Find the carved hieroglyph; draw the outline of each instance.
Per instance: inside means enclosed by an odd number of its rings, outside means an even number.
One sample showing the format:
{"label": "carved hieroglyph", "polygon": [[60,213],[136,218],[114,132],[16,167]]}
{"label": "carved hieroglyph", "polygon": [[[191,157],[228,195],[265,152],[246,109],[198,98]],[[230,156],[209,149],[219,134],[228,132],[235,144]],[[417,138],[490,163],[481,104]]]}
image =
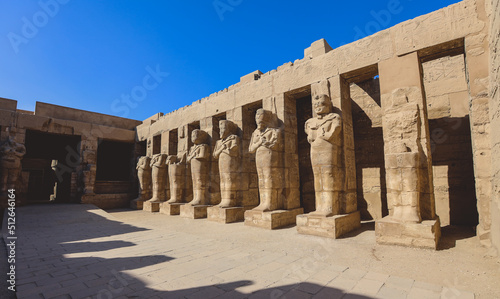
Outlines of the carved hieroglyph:
{"label": "carved hieroglyph", "polygon": [[193,186],[193,199],[190,203],[190,205],[209,205],[209,200],[207,192],[209,179],[209,170],[210,148],[208,141],[208,134],[204,131],[196,129],[192,133],[191,138],[194,145],[190,149],[187,159],[187,161],[191,163],[191,170]]}
{"label": "carved hieroglyph", "polygon": [[150,165],[151,161],[150,157],[146,156],[141,156],[138,160],[136,168],[137,170],[137,174],[139,182],[139,195],[138,200],[146,200],[150,197],[151,193],[152,170]]}
{"label": "carved hieroglyph", "polygon": [[152,157],[150,165],[152,170],[153,197],[148,201],[153,202],[161,202],[165,200],[166,192],[165,193],[166,175],[166,163],[165,163],[167,155],[163,154],[157,154]]}
{"label": "carved hieroglyph", "polygon": [[308,120],[305,124],[305,130],[308,136],[308,140],[311,145],[311,160],[314,177],[315,195],[316,211],[311,214],[326,216],[338,215],[340,211],[340,198],[342,190],[342,177],[339,175],[341,171],[341,166],[340,155],[342,151],[341,136],[342,124],[340,115],[332,112],[332,105],[329,96],[325,94],[319,94],[314,97],[313,102],[313,108],[317,116]]}
{"label": "carved hieroglyph", "polygon": [[1,189],[2,195],[6,194],[8,189],[15,189],[17,181],[21,172],[21,161],[26,152],[26,148],[23,144],[16,142],[11,135],[0,147],[0,163],[1,175]]}
{"label": "carved hieroglyph", "polygon": [[259,186],[260,204],[252,210],[263,211],[271,211],[281,209],[280,198],[281,192],[283,188],[282,183],[282,166],[280,163],[280,148],[282,144],[281,129],[273,127],[272,121],[273,117],[272,112],[260,108],[256,113],[255,119],[257,124],[257,128],[253,133],[250,141],[249,150],[250,153],[256,153],[256,166],[258,174]]}
{"label": "carved hieroglyph", "polygon": [[214,152],[213,154],[214,158],[219,160],[220,185],[221,191],[221,201],[218,206],[222,208],[235,207],[236,203],[237,192],[239,188],[238,178],[239,174],[240,148],[240,141],[238,136],[236,135],[237,127],[233,122],[226,120],[222,120],[219,122],[220,134],[221,139],[216,142]]}
{"label": "carved hieroglyph", "polygon": [[185,164],[184,160],[185,155],[184,154],[180,160],[176,155],[169,155],[166,162],[168,166],[168,170],[170,190],[170,199],[166,202],[171,203],[183,203],[183,192],[185,185]]}

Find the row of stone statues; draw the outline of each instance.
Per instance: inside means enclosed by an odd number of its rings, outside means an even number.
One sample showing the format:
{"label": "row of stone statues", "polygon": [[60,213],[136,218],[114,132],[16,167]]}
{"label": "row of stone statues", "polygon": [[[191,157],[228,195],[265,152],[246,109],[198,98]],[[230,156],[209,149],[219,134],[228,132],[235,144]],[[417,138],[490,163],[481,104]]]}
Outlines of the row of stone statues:
{"label": "row of stone statues", "polygon": [[[165,182],[167,175],[167,165],[170,187],[170,198],[167,203],[181,203],[184,195],[184,176],[185,162],[190,163],[193,189],[193,198],[189,205],[209,205],[208,187],[209,183],[209,166],[211,150],[209,143],[209,135],[204,131],[197,129],[192,131],[191,140],[193,145],[189,150],[186,158],[161,154],[154,155],[152,159],[148,157],[140,157],[137,167],[142,199],[150,196],[150,201],[162,201],[165,196]],[[305,130],[308,136],[308,140],[311,144],[311,159],[314,176],[316,193],[316,214],[324,216],[335,215],[339,213],[339,202],[342,189],[342,176],[337,175],[341,166],[339,157],[342,151],[342,141],[341,134],[342,124],[340,115],[332,112],[331,101],[327,95],[320,95],[313,98],[313,106],[316,116],[308,120],[305,125]],[[273,124],[273,115],[271,111],[258,109],[255,116],[257,127],[251,136],[248,151],[256,155],[256,164],[259,186],[260,204],[252,210],[265,212],[282,209],[281,196],[284,184],[283,180],[281,154],[284,142],[282,135],[282,129]],[[223,208],[235,207],[237,203],[237,192],[240,188],[241,155],[240,140],[237,134],[237,125],[227,119],[219,121],[220,139],[216,142],[212,155],[218,162],[220,178],[221,201],[218,207]],[[147,190],[152,178],[152,195]]]}

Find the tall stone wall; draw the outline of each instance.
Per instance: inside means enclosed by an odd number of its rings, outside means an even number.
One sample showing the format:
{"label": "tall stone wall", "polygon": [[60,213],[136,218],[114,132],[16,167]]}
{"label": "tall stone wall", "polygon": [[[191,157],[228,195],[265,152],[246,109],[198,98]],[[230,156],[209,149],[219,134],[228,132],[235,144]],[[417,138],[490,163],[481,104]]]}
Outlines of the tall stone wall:
{"label": "tall stone wall", "polygon": [[441,226],[454,225],[463,225],[476,226],[478,222],[472,151],[470,123],[469,118],[469,98],[465,73],[466,75],[464,54],[458,54],[433,60],[423,63],[423,78],[427,101],[432,158],[433,162],[434,186],[436,202],[436,211],[440,218]]}
{"label": "tall stone wall", "polygon": [[491,212],[492,216],[492,244],[500,253],[500,131],[497,130],[500,128],[500,92],[499,88],[500,76],[500,18],[499,14],[500,8],[500,0],[491,0],[491,6],[490,39],[490,91],[491,95],[490,108],[490,115],[492,128],[498,128],[491,131],[492,141],[492,150],[493,180]]}

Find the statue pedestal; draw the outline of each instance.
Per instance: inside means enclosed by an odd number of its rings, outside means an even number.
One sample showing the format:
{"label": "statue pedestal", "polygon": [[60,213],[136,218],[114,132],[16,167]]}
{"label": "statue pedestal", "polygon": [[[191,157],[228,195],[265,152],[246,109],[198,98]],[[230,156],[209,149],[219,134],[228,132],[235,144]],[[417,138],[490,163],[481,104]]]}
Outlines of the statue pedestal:
{"label": "statue pedestal", "polygon": [[130,208],[131,208],[135,210],[142,210],[143,208],[144,200],[140,199],[142,198],[138,198],[133,200],[132,200],[130,204]]}
{"label": "statue pedestal", "polygon": [[214,206],[207,209],[207,216],[208,220],[226,224],[227,223],[239,222],[244,220],[244,212],[250,208],[238,207],[222,208],[218,206]]}
{"label": "statue pedestal", "polygon": [[441,233],[440,228],[440,221],[438,216],[435,220],[425,220],[420,223],[405,223],[393,220],[391,216],[387,216],[382,219],[375,222],[375,227],[376,241],[378,244],[397,245],[412,247],[432,249],[437,249],[437,247]]}
{"label": "statue pedestal", "polygon": [[170,203],[164,202],[160,204],[160,208],[159,211],[161,214],[172,215],[180,215],[180,212],[181,206],[185,205],[185,203]]}
{"label": "statue pedestal", "polygon": [[303,215],[298,215],[296,220],[297,222],[297,229],[298,233],[336,239],[345,234],[361,226],[360,219],[360,214],[358,210],[356,212],[348,214],[331,216],[327,217],[324,216],[307,214]]}
{"label": "statue pedestal", "polygon": [[150,201],[145,201],[143,204],[143,209],[144,211],[153,212],[159,212],[160,208],[160,204],[163,202],[157,201],[154,202]]}
{"label": "statue pedestal", "polygon": [[196,219],[207,218],[207,208],[211,206],[209,205],[198,205],[194,206],[189,204],[185,204],[180,207],[180,216],[185,218]]}
{"label": "statue pedestal", "polygon": [[265,212],[253,210],[249,210],[245,211],[244,216],[245,220],[244,224],[249,226],[253,226],[268,229],[274,229],[286,227],[292,225],[296,224],[296,216],[303,213],[303,208],[298,208],[291,210],[280,210]]}

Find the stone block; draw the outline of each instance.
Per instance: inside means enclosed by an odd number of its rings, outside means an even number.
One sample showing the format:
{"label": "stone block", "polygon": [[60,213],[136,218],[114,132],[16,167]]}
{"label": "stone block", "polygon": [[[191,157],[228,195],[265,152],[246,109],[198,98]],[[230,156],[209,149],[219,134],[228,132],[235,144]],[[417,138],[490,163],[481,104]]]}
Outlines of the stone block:
{"label": "stone block", "polygon": [[180,207],[180,216],[184,218],[197,219],[207,218],[207,208],[211,206],[207,205],[198,205],[194,206],[189,204],[185,204]]}
{"label": "stone block", "polygon": [[298,208],[291,210],[280,210],[265,212],[253,210],[249,210],[244,213],[245,225],[257,227],[267,229],[276,229],[285,227],[296,224],[296,215],[303,214],[303,208]]}
{"label": "stone block", "polygon": [[139,199],[136,199],[132,201],[131,200],[130,207],[131,208],[135,210],[143,210],[143,205],[144,201]]}
{"label": "stone block", "polygon": [[220,223],[230,223],[239,222],[244,220],[244,212],[252,207],[238,207],[222,208],[218,206],[214,206],[207,208],[207,216],[208,220],[213,221]]}
{"label": "stone block", "polygon": [[160,207],[159,211],[161,214],[172,215],[180,215],[180,208],[186,203],[170,203],[164,202],[160,204]]}
{"label": "stone block", "polygon": [[349,232],[360,227],[361,226],[360,219],[360,212],[358,211],[349,214],[339,215],[328,217],[308,214],[298,215],[296,220],[297,224],[297,231],[301,234],[305,234],[336,239]]}
{"label": "stone block", "polygon": [[160,204],[163,202],[157,201],[154,202],[150,201],[145,201],[143,204],[143,209],[144,211],[153,212],[159,212],[160,208]]}
{"label": "stone block", "polygon": [[438,216],[433,220],[427,220],[420,223],[404,223],[393,220],[391,216],[388,216],[376,221],[375,230],[377,244],[396,245],[429,249],[437,249],[437,248],[441,233],[440,228],[440,221]]}

